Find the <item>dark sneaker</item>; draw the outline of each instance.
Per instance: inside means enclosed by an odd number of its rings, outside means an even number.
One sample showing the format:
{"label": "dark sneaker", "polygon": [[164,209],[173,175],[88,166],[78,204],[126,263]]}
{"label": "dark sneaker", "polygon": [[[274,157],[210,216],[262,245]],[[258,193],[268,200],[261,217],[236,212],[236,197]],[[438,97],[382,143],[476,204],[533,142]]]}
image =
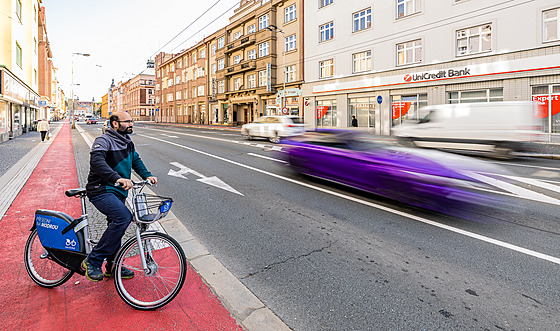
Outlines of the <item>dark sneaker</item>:
{"label": "dark sneaker", "polygon": [[[131,270],[125,267],[122,267],[121,270],[121,278],[124,279],[130,279],[134,277],[134,271]],[[110,266],[106,266],[106,269],[104,273],[104,276],[108,278],[112,277],[113,275],[111,272],[112,267]]]}
{"label": "dark sneaker", "polygon": [[93,281],[99,281],[103,280],[103,275],[102,271],[100,267],[95,267],[89,263],[88,258],[84,259],[81,265],[81,266],[85,271],[85,275],[88,280]]}

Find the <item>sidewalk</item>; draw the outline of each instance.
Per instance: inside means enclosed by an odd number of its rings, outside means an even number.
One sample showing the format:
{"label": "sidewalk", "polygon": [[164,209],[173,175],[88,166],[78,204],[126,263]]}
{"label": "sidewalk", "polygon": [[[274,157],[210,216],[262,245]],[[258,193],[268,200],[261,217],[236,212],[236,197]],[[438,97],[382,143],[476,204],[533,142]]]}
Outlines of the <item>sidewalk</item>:
{"label": "sidewalk", "polygon": [[69,123],[64,123],[53,140],[43,146],[48,148],[23,187],[0,221],[0,229],[3,235],[0,244],[0,281],[2,310],[0,312],[0,330],[15,330],[96,329],[103,330],[126,329],[139,329],[160,330],[169,329],[192,330],[242,330],[236,321],[195,271],[189,267],[187,279],[180,294],[171,303],[159,310],[148,312],[135,310],[124,303],[117,294],[112,279],[96,283],[91,282],[77,274],[66,283],[54,289],[45,289],[35,284],[27,274],[23,259],[23,253],[27,238],[34,219],[34,211],[41,208],[63,211],[76,218],[81,213],[79,200],[65,197],[64,190],[79,187]]}

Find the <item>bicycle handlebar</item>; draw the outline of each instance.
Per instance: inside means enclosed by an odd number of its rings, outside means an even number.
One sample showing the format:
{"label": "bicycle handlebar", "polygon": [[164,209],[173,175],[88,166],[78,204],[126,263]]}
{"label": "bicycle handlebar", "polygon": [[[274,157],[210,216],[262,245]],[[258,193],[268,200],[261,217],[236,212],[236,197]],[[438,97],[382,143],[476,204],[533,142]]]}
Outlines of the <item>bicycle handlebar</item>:
{"label": "bicycle handlebar", "polygon": [[[133,187],[136,188],[146,185],[152,186],[156,184],[154,184],[150,181],[146,179],[144,180],[143,180],[136,182],[132,180],[130,181],[133,183]],[[122,186],[122,184],[118,182],[116,182],[115,181],[114,186]]]}

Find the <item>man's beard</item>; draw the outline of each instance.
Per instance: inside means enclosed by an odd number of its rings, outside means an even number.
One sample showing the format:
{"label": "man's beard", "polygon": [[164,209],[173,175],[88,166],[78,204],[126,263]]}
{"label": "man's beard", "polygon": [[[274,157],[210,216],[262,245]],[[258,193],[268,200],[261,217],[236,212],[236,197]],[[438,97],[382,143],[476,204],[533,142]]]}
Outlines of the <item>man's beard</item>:
{"label": "man's beard", "polygon": [[124,128],[119,127],[117,131],[118,133],[123,135],[126,134],[131,134],[133,132],[133,128],[132,127],[128,127],[123,129]]}

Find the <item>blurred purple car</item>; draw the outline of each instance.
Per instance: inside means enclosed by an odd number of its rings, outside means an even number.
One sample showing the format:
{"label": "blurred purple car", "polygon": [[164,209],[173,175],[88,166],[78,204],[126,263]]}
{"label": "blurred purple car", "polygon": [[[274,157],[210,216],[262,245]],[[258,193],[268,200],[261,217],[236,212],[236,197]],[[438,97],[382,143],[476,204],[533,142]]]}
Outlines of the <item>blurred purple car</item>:
{"label": "blurred purple car", "polygon": [[491,188],[487,185],[469,176],[469,173],[507,173],[504,169],[493,164],[472,158],[431,150],[408,148],[392,145],[373,136],[353,131],[326,129],[310,131],[303,135],[282,140],[284,157],[292,169],[300,173],[336,182],[412,205],[459,216],[456,211],[475,205],[488,205],[499,206],[501,201],[498,197],[490,197],[477,190]]}

